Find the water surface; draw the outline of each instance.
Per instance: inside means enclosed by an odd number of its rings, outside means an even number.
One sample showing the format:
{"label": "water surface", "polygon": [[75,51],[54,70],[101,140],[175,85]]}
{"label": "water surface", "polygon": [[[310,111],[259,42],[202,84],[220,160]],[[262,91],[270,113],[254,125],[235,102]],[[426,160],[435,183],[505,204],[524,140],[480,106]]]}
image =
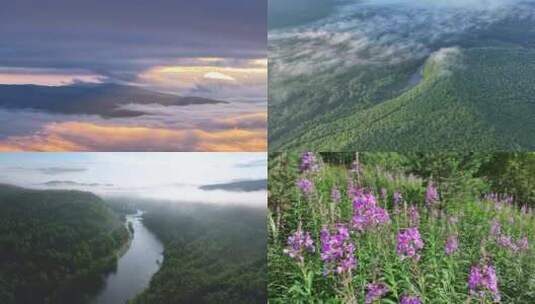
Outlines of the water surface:
{"label": "water surface", "polygon": [[117,271],[108,275],[103,288],[99,293],[95,299],[94,304],[117,304],[124,303],[128,300],[133,298],[149,286],[150,278],[159,270],[160,265],[163,260],[163,244],[142,224],[142,212],[138,211],[138,214],[126,216],[127,223],[132,223],[134,230],[133,238],[130,246],[125,254],[118,260]]}

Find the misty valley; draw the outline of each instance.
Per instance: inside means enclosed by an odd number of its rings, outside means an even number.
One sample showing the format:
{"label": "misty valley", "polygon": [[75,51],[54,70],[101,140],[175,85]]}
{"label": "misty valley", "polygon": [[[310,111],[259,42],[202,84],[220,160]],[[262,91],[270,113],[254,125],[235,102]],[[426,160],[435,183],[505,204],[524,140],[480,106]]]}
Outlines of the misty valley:
{"label": "misty valley", "polygon": [[86,191],[68,190],[36,190],[4,184],[0,186],[0,302],[5,304],[18,303],[90,303],[95,304],[126,303],[219,303],[226,301],[233,303],[264,303],[266,298],[265,283],[266,264],[265,253],[265,209],[252,206],[202,203],[181,203],[169,200],[148,199],[131,196],[101,197]]}
{"label": "misty valley", "polygon": [[[277,151],[284,149],[323,151],[371,150],[375,151],[478,150],[492,149],[505,150],[532,150],[535,146],[533,92],[532,84],[535,76],[535,30],[535,2],[531,0],[472,0],[458,1],[388,0],[332,1],[310,0],[291,2],[274,0],[269,12],[270,95],[269,112],[269,134],[270,150]],[[322,12],[310,9],[315,2],[321,2]],[[300,16],[292,22],[286,22],[289,15]]]}

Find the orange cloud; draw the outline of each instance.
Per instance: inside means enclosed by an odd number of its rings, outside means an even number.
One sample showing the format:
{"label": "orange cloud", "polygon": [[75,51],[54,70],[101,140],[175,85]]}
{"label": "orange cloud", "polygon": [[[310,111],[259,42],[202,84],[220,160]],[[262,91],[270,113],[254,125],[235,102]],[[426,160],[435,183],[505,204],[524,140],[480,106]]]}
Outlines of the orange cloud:
{"label": "orange cloud", "polygon": [[253,128],[251,129],[260,128],[267,128],[267,112],[257,112],[251,113],[242,114],[230,117],[223,118],[218,120],[217,121],[225,125],[237,128]]}
{"label": "orange cloud", "polygon": [[236,129],[232,130],[216,132],[196,131],[203,140],[199,144],[199,151],[237,152],[238,151],[253,151],[258,152],[267,150],[267,141],[265,137],[265,131],[255,132]]}
{"label": "orange cloud", "polygon": [[267,59],[248,60],[247,65],[242,67],[222,66],[209,65],[210,63],[219,62],[221,58],[200,58],[198,63],[206,63],[205,65],[163,66],[154,67],[138,75],[138,81],[156,87],[161,87],[174,88],[180,90],[185,90],[193,88],[199,85],[211,84],[216,85],[244,86],[265,85],[267,82]]}
{"label": "orange cloud", "polygon": [[79,122],[65,122],[46,125],[37,134],[26,136],[14,136],[0,141],[0,151],[208,151],[267,151],[267,131],[263,129],[234,129],[211,132],[199,129],[181,130],[161,128],[138,127],[107,125],[101,125],[93,123]]}
{"label": "orange cloud", "polygon": [[13,71],[6,72],[0,71],[0,84],[17,85],[26,84],[30,84],[48,86],[58,86],[69,85],[79,81],[90,83],[101,83],[103,77],[99,75],[55,73],[46,73],[46,70],[42,71],[33,69],[13,69]]}

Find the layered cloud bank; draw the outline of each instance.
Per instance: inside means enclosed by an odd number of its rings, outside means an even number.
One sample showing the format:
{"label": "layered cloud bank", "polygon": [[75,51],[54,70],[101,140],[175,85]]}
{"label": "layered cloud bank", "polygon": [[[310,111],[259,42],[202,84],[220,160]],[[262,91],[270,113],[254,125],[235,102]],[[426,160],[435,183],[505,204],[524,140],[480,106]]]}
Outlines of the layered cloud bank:
{"label": "layered cloud bank", "polygon": [[[56,96],[35,87],[9,88],[13,95],[3,93],[0,97],[0,151],[34,150],[43,151],[73,150],[78,151],[213,151],[257,151],[266,149],[267,74],[266,19],[266,3],[261,1],[233,0],[223,2],[210,0],[188,1],[90,1],[54,0],[44,3],[23,0],[3,4],[0,15],[0,86],[27,85],[46,87],[67,87]],[[105,86],[130,88],[134,93],[119,88],[112,94]],[[83,94],[73,94],[76,86],[85,87]],[[89,85],[99,89],[90,90]]]}
{"label": "layered cloud bank", "polygon": [[379,65],[398,64],[412,60],[421,60],[440,48],[454,46],[464,35],[477,33],[486,30],[504,20],[533,20],[535,16],[533,8],[534,0],[464,0],[460,1],[440,0],[436,1],[426,0],[385,0],[375,1],[353,1],[332,1],[332,12],[326,17],[299,25],[269,31],[270,74],[272,79],[302,76],[312,76],[324,73],[339,73],[359,65]]}
{"label": "layered cloud bank", "polygon": [[[165,124],[165,121],[158,121],[158,117],[162,119],[179,119],[180,115],[169,117],[163,115],[147,118],[147,126],[128,125],[128,121],[123,125],[113,124],[99,120],[95,122],[87,122],[71,121],[46,123],[28,135],[18,135],[6,136],[0,140],[0,151],[263,151],[267,150],[266,137],[266,124],[267,116],[265,112],[258,112],[215,119],[206,118],[206,124],[212,124],[211,128],[201,129],[201,124],[174,128],[170,127],[158,127],[157,124]],[[152,124],[149,119],[157,120]],[[137,118],[133,123],[138,124]]]}

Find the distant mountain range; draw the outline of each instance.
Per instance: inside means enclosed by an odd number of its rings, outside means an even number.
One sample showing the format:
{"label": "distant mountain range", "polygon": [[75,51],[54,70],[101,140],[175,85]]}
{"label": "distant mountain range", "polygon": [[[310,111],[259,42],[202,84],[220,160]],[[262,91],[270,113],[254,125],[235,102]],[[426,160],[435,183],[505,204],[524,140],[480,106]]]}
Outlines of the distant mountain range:
{"label": "distant mountain range", "polygon": [[101,186],[106,187],[113,187],[113,184],[90,183],[81,183],[73,181],[67,181],[56,180],[52,181],[49,181],[42,184],[42,185],[55,187],[70,186],[92,187],[97,187]]}
{"label": "distant mountain range", "polygon": [[265,190],[267,189],[267,179],[260,179],[258,180],[247,180],[224,183],[205,185],[200,186],[199,189],[207,191],[219,190],[235,192],[249,192]]}
{"label": "distant mountain range", "polygon": [[139,87],[115,84],[75,84],[77,85],[50,87],[52,86],[22,85],[0,85],[0,107],[8,109],[30,109],[61,114],[98,115],[105,118],[124,117],[134,117],[144,115],[143,111],[124,109],[124,105],[133,104],[143,105],[150,104],[157,104],[165,106],[180,106],[210,104],[223,104],[228,102],[198,97],[184,97],[150,91]]}

